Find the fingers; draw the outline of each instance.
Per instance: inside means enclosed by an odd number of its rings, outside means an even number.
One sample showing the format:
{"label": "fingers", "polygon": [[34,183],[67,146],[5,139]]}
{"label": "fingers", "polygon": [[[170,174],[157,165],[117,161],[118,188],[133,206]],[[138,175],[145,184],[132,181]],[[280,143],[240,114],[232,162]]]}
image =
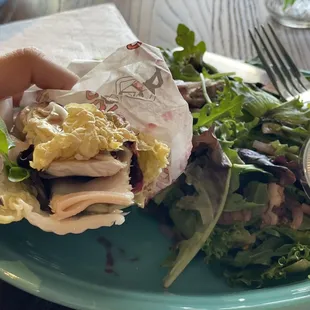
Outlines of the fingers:
{"label": "fingers", "polygon": [[21,94],[33,84],[34,84],[43,89],[58,89],[69,90],[77,82],[78,78],[77,76],[68,70],[50,61],[41,53],[37,50],[32,48],[26,48],[24,49],[20,49],[0,57],[0,98],[5,98],[11,96],[20,97]]}

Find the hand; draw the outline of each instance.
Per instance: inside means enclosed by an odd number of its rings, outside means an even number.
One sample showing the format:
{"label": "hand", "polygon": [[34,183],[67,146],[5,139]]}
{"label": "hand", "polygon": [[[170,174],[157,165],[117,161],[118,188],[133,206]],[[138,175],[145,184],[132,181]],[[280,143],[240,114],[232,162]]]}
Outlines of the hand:
{"label": "hand", "polygon": [[68,70],[48,60],[38,50],[31,48],[26,48],[24,49],[20,49],[0,57],[0,99],[3,99],[7,97],[13,97],[14,106],[18,104],[24,91],[34,84],[43,89],[58,89],[69,90],[77,82],[78,78],[77,76]]}

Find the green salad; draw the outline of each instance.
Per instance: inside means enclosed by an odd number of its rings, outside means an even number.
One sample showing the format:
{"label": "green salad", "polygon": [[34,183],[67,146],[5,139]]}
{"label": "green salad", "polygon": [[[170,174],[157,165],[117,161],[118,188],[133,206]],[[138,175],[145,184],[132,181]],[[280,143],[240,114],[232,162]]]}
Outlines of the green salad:
{"label": "green salad", "polygon": [[211,65],[203,63],[202,56],[206,49],[206,45],[203,41],[195,45],[195,34],[184,25],[178,25],[176,42],[179,47],[173,51],[162,49],[163,54],[183,96],[188,103],[193,115],[193,150],[186,169],[177,181],[154,198],[153,203],[167,209],[175,229],[182,237],[165,263],[170,269],[164,281],[164,286],[169,287],[199,252],[203,252],[205,264],[219,266],[223,276],[232,284],[240,284],[253,287],[261,287],[276,284],[281,280],[307,279],[310,269],[310,201],[303,188],[303,178],[299,164],[301,149],[310,134],[310,109],[298,99],[288,102],[281,102],[277,97],[266,92],[256,85],[248,85],[231,73],[221,74]]}

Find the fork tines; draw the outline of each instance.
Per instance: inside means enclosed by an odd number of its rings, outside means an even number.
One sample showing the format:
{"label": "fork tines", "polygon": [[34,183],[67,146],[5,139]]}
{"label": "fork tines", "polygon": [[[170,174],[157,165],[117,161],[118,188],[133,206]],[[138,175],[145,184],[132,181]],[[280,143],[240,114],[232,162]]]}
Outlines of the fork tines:
{"label": "fork tines", "polygon": [[300,94],[306,91],[310,88],[310,84],[300,73],[297,67],[288,53],[280,41],[271,25],[269,23],[267,31],[264,26],[261,26],[261,31],[255,26],[255,32],[258,38],[257,40],[249,29],[249,33],[259,57],[272,83],[283,99],[287,99],[298,96]]}

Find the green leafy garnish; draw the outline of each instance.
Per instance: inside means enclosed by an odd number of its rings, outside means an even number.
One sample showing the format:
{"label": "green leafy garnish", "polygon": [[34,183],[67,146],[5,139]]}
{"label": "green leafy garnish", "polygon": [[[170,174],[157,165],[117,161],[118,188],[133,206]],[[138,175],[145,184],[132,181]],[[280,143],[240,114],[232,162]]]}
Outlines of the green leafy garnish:
{"label": "green leafy garnish", "polygon": [[14,182],[19,182],[23,181],[28,178],[29,178],[30,174],[28,170],[17,166],[13,166],[9,168],[9,172],[8,177],[9,181]]}
{"label": "green leafy garnish", "polygon": [[0,153],[2,156],[4,160],[4,164],[8,174],[8,177],[9,181],[14,182],[19,182],[23,181],[28,178],[29,178],[30,174],[28,170],[24,168],[20,167],[15,163],[10,161],[9,156],[8,158],[8,153],[10,149],[15,147],[14,141],[13,140],[8,132],[6,125],[2,119],[0,117]]}
{"label": "green leafy garnish", "polygon": [[0,152],[4,154],[7,154],[10,148],[16,147],[15,146],[14,142],[8,132],[6,125],[2,119],[0,117]]}

